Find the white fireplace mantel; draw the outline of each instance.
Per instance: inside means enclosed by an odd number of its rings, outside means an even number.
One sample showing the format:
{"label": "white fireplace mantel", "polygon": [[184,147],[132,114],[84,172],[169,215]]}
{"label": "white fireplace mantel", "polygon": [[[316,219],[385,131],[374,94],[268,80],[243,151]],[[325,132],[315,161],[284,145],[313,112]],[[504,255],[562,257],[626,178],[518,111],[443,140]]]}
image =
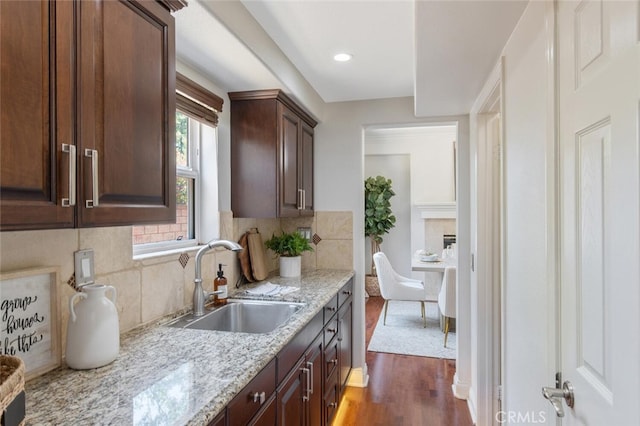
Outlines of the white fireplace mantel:
{"label": "white fireplace mantel", "polygon": [[418,210],[422,219],[456,219],[456,202],[443,202],[435,203],[431,202],[429,203],[416,203],[415,206]]}

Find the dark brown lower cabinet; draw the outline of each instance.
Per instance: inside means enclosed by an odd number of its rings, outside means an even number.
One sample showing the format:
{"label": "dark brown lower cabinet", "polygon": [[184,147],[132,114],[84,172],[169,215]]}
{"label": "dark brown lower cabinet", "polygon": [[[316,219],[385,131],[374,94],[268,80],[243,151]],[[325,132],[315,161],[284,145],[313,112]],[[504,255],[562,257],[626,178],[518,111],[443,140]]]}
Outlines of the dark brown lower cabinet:
{"label": "dark brown lower cabinet", "polygon": [[278,387],[277,394],[278,407],[277,414],[278,425],[298,425],[309,426],[322,425],[322,407],[323,403],[322,392],[322,365],[323,347],[322,334],[319,334],[293,369],[285,381]]}
{"label": "dark brown lower cabinet", "polygon": [[278,387],[277,394],[277,420],[279,425],[305,425],[305,400],[307,391],[306,384],[306,377],[308,374],[305,370],[304,363],[304,359],[300,359],[285,381]]}
{"label": "dark brown lower cabinet", "polygon": [[308,385],[310,391],[308,396],[307,405],[307,409],[306,424],[310,426],[322,426],[323,398],[322,392],[323,386],[323,371],[322,373],[323,362],[322,364],[324,344],[323,346],[322,334],[320,334],[307,350],[305,357],[305,364],[309,371],[310,382]]}
{"label": "dark brown lower cabinet", "polygon": [[325,306],[276,356],[229,404],[224,412],[208,426],[232,426],[241,425],[272,426],[313,426],[330,425],[334,418],[345,385],[352,367],[352,297],[353,281],[351,280]]}
{"label": "dark brown lower cabinet", "polygon": [[352,299],[348,299],[341,307],[338,314],[339,330],[339,377],[339,383],[341,387],[341,393],[345,386],[352,367],[353,348],[352,329],[353,319],[352,306],[353,304]]}
{"label": "dark brown lower cabinet", "polygon": [[217,417],[210,422],[209,422],[208,426],[226,426],[227,422],[226,421],[226,410],[223,410]]}
{"label": "dark brown lower cabinet", "polygon": [[[229,425],[244,425],[248,424],[261,414],[264,407],[269,402],[276,389],[276,359],[274,358],[267,366],[262,369],[254,379],[237,395],[227,406],[227,417]],[[275,424],[275,420],[270,424]],[[265,423],[256,423],[259,424],[267,424]]]}
{"label": "dark brown lower cabinet", "polygon": [[277,401],[276,394],[273,394],[264,404],[260,410],[248,424],[250,426],[272,426],[276,425],[277,412],[277,408],[276,401]]}

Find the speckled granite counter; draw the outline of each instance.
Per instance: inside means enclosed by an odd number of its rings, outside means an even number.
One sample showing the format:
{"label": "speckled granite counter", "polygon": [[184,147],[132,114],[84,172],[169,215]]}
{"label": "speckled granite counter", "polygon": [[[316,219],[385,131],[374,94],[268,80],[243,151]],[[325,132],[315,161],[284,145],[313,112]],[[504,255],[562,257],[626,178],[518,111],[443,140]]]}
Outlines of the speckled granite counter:
{"label": "speckled granite counter", "polygon": [[119,357],[113,364],[93,370],[77,371],[65,367],[55,370],[27,383],[27,425],[207,425],[230,401],[331,298],[353,275],[353,271],[317,270],[307,272],[297,279],[273,277],[268,281],[279,284],[299,287],[300,290],[276,299],[307,303],[289,321],[270,333],[262,334],[236,333],[169,328],[160,323],[136,329],[121,336],[121,348]]}

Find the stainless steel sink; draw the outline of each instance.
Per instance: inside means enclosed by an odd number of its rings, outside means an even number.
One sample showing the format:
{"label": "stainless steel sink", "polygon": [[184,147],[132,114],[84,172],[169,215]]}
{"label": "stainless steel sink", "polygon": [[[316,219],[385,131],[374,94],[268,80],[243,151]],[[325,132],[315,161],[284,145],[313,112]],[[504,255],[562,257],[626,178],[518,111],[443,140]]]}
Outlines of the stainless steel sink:
{"label": "stainless steel sink", "polygon": [[170,327],[193,329],[254,333],[267,333],[275,329],[286,321],[295,313],[304,306],[304,304],[291,302],[230,299],[227,304],[208,313],[203,316],[196,317],[191,314],[186,315],[169,324]]}

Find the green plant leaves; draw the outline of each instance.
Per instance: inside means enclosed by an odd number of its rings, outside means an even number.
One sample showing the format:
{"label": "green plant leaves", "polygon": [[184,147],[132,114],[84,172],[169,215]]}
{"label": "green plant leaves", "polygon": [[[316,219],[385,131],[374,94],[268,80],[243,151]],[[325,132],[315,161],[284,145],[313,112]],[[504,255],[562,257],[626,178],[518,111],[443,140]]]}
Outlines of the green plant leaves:
{"label": "green plant leaves", "polygon": [[392,212],[390,200],[395,194],[391,187],[392,181],[382,176],[370,177],[365,180],[365,234],[379,244],[382,243],[382,236],[395,226],[396,219]]}
{"label": "green plant leaves", "polygon": [[286,257],[293,257],[301,255],[302,252],[307,251],[313,251],[313,249],[306,238],[297,232],[291,233],[284,233],[279,236],[273,235],[270,239],[265,242],[265,246],[278,255]]}

